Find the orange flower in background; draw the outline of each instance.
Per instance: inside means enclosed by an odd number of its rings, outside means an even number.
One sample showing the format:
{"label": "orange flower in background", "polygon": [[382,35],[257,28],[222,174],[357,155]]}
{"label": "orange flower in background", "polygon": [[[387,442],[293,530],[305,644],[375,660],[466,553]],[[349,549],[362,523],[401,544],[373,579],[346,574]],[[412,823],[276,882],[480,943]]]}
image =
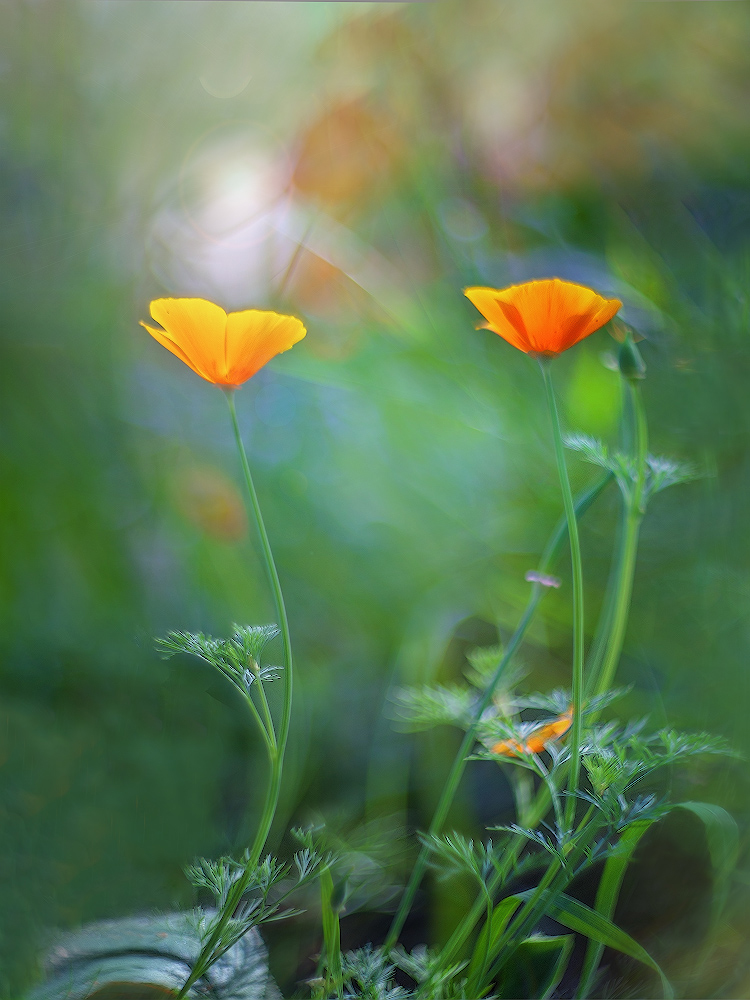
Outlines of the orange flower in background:
{"label": "orange flower in background", "polygon": [[306,329],[299,319],[271,311],[251,310],[227,313],[219,306],[201,298],[162,298],[150,302],[150,315],[163,329],[151,326],[141,320],[141,325],[160,343],[179,358],[201,377],[212,383],[228,387],[239,386],[250,378],[273,357],[289,349],[306,335]]}
{"label": "orange flower in background", "polygon": [[501,290],[481,287],[466,288],[464,293],[488,321],[480,327],[491,330],[525,353],[552,357],[566,350],[607,323],[623,304],[618,299],[606,299],[587,287],[555,278],[527,282]]}
{"label": "orange flower in background", "polygon": [[383,115],[368,108],[362,100],[357,99],[333,106],[310,126],[302,137],[293,179],[294,187],[305,195],[319,199],[329,207],[355,205],[372,199],[374,192],[388,181],[400,158],[402,145],[391,121]]}
{"label": "orange flower in background", "polygon": [[491,748],[491,753],[512,757],[518,757],[524,754],[538,754],[545,750],[548,744],[562,737],[570,728],[572,724],[572,705],[567,711],[552,721],[544,724],[531,731],[524,742],[514,739],[499,742]]}

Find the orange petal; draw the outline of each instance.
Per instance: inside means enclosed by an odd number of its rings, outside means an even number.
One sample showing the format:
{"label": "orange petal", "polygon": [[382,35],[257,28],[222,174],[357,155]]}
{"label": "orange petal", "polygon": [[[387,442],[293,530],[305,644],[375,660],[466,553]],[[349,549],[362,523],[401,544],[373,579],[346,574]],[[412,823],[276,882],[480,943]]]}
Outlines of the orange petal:
{"label": "orange petal", "polygon": [[517,757],[525,752],[524,746],[517,740],[512,739],[497,743],[491,748],[491,752],[497,754],[512,757]]}
{"label": "orange petal", "polygon": [[299,319],[269,311],[248,310],[229,314],[227,324],[227,363],[225,375],[220,381],[230,385],[241,385],[276,355],[289,349],[306,335],[306,329]]}
{"label": "orange petal", "polygon": [[464,292],[489,322],[491,328],[521,350],[546,355],[555,355],[567,349],[608,322],[621,306],[620,300],[607,300],[587,287],[555,278],[528,282],[501,290],[486,288],[469,288]]}
{"label": "orange petal", "polygon": [[183,351],[177,344],[170,340],[163,330],[151,326],[143,321],[139,321],[140,325],[146,329],[159,343],[174,354],[194,371],[203,378],[207,378],[203,371],[196,367]]}
{"label": "orange petal", "polygon": [[501,292],[497,289],[481,287],[473,287],[464,289],[464,293],[486,319],[487,323],[482,326],[498,334],[515,347],[527,354],[532,349],[522,319],[513,313],[509,316],[500,303]]}
{"label": "orange petal", "polygon": [[[164,327],[164,334],[156,339],[188,363],[193,370],[210,382],[221,383],[225,381],[226,367],[226,346],[227,314],[220,306],[200,298],[165,298],[152,301],[150,305],[151,317]],[[180,354],[165,342],[164,337],[179,349]],[[156,336],[151,327],[146,327],[152,335]]]}
{"label": "orange petal", "polygon": [[541,726],[530,734],[527,741],[526,748],[528,752],[539,753],[545,749],[547,744],[559,738],[563,735],[570,729],[572,722],[572,714],[566,713],[554,720]]}

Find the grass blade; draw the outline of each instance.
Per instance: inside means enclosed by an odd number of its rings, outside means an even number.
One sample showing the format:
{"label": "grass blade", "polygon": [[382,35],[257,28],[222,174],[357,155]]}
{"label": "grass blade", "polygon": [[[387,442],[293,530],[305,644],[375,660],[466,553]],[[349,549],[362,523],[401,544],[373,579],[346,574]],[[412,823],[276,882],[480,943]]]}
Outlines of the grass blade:
{"label": "grass blade", "polygon": [[510,919],[520,904],[517,897],[509,897],[504,899],[494,908],[491,921],[485,923],[475,945],[468,969],[468,979],[466,987],[467,995],[480,997],[482,990],[482,983],[486,970],[490,967],[497,953],[499,943]]}
{"label": "grass blade", "polygon": [[[546,913],[569,929],[582,934],[639,961],[653,970],[660,976],[664,997],[668,1000],[673,1000],[674,994],[670,984],[657,962],[649,955],[644,948],[624,931],[590,907],[562,893],[557,895],[547,892]],[[530,890],[519,894],[515,898],[521,901],[531,898],[535,890]]]}
{"label": "grass blade", "polygon": [[[604,866],[596,896],[594,910],[609,921],[613,917],[625,872],[632,859],[633,854],[642,837],[652,824],[654,820],[644,820],[633,823],[624,830],[620,838],[618,853],[608,858]],[[587,997],[590,989],[605,947],[603,943],[590,937],[587,946],[578,989],[575,995],[577,1000]]]}
{"label": "grass blade", "polygon": [[514,952],[500,983],[494,985],[493,996],[497,996],[499,1000],[546,1000],[553,992],[559,983],[568,964],[574,941],[574,936],[570,934],[551,937],[540,935],[534,935],[522,941]]}

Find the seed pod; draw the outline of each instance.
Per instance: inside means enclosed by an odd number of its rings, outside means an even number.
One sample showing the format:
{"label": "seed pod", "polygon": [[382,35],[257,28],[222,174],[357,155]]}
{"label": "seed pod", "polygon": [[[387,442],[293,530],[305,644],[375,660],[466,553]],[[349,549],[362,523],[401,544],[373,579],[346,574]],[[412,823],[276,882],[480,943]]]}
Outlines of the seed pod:
{"label": "seed pod", "polygon": [[638,380],[646,378],[646,366],[638,349],[632,337],[629,334],[620,346],[618,357],[618,364],[620,372],[624,378]]}

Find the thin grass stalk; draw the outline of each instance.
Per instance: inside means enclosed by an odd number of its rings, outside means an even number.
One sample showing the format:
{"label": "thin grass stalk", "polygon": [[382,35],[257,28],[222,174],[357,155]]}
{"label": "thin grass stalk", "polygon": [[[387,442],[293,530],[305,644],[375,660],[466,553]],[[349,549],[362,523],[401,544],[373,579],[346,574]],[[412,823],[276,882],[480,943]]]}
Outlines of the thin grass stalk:
{"label": "thin grass stalk", "polygon": [[573,823],[580,769],[580,748],[582,728],[582,713],[584,670],[584,601],[582,564],[577,519],[565,459],[561,429],[548,360],[540,358],[540,366],[543,377],[552,427],[557,465],[568,528],[573,578],[573,660],[572,697],[573,713],[570,744],[571,750],[571,760],[568,781],[568,796],[565,809],[565,823],[568,828]]}
{"label": "thin grass stalk", "polygon": [[275,729],[263,682],[258,671],[256,682],[262,706],[264,719],[271,744],[276,751],[277,745]]}
{"label": "thin grass stalk", "polygon": [[[600,673],[603,660],[611,634],[617,596],[622,570],[624,542],[626,532],[627,504],[623,502],[620,506],[614,549],[603,603],[593,638],[589,648],[584,666],[585,678],[585,698],[590,697],[595,682]],[[625,455],[634,452],[635,424],[632,401],[628,380],[621,377],[622,398],[620,426],[620,449]]]}
{"label": "thin grass stalk", "polygon": [[615,611],[616,599],[621,572],[623,545],[626,529],[627,512],[624,504],[618,522],[605,594],[594,635],[589,647],[584,666],[584,700],[590,697],[593,684],[600,673],[602,664],[611,634]]}
{"label": "thin grass stalk", "polygon": [[233,389],[227,389],[225,393],[229,408],[232,425],[266,569],[273,593],[284,648],[284,689],[282,714],[278,737],[274,739],[273,725],[263,691],[262,698],[271,728],[268,748],[271,765],[269,781],[262,814],[243,874],[234,885],[228,896],[226,904],[210,936],[203,946],[190,974],[177,997],[182,998],[211,965],[216,947],[227,924],[244,894],[267,841],[275,815],[280,793],[284,757],[290,728],[293,685],[292,649],[287,615],[281,586],[237,419]]}
{"label": "thin grass stalk", "polygon": [[[428,831],[430,837],[439,835],[454,799],[474,741],[479,723],[492,698],[502,676],[523,639],[546,589],[535,582],[525,610],[500,662],[474,712],[471,723],[458,750],[442,792]],[[430,848],[423,846],[415,864],[383,947],[388,951],[396,942],[412,905],[414,897],[426,870]],[[568,527],[568,521],[563,517],[558,523],[544,550],[538,569],[539,575],[547,575],[559,556]],[[575,517],[581,517],[601,493],[612,477],[608,472],[579,496],[575,503]]]}
{"label": "thin grass stalk", "polygon": [[644,498],[648,441],[648,429],[639,385],[630,379],[628,386],[633,409],[635,426],[635,481],[632,489],[624,495],[625,513],[625,523],[611,629],[600,672],[593,689],[594,696],[601,695],[609,689],[613,681],[622,651],[630,607],[640,528],[644,513]]}
{"label": "thin grass stalk", "polygon": [[[441,952],[443,962],[446,966],[458,957],[484,912],[483,898],[479,896],[469,912],[459,923]],[[525,841],[518,835],[513,844],[508,848],[501,865],[493,874],[487,884],[487,892],[494,897],[495,892],[501,887],[518,858]],[[550,808],[550,793],[545,783],[538,791],[534,802],[527,812],[527,825],[531,828],[536,827]]]}
{"label": "thin grass stalk", "polygon": [[282,636],[284,656],[284,688],[282,713],[278,737],[279,756],[283,761],[289,734],[291,716],[293,685],[293,664],[291,640],[287,614],[282,590],[272,551],[264,523],[247,456],[238,424],[233,391],[226,392],[235,437],[258,534],[260,540],[267,573],[270,581]]}
{"label": "thin grass stalk", "polygon": [[547,905],[547,891],[554,898],[565,889],[573,877],[572,870],[599,829],[599,824],[595,822],[589,823],[594,811],[593,807],[589,807],[578,828],[579,841],[567,859],[565,867],[557,857],[551,861],[545,873],[529,899],[524,902],[504,933],[498,945],[498,952],[506,951],[504,961],[499,954],[492,967],[492,974],[496,975],[509,959],[517,944],[518,939],[526,936],[544,915]]}

